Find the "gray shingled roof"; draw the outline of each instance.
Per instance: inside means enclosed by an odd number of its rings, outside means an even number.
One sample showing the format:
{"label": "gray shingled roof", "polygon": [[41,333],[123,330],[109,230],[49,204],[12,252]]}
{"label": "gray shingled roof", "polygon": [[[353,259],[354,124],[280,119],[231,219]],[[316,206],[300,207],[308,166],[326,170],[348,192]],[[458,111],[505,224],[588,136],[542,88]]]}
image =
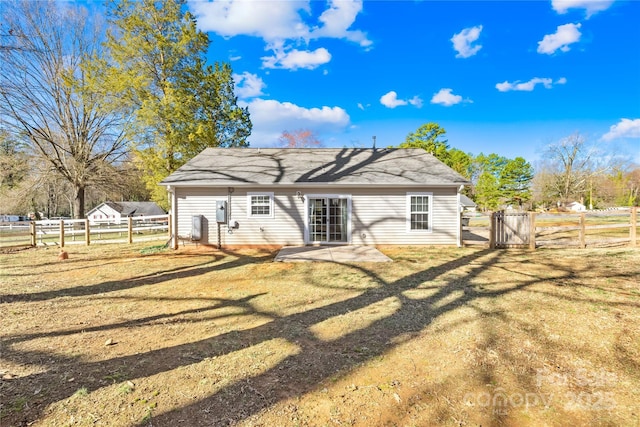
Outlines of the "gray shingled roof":
{"label": "gray shingled roof", "polygon": [[474,201],[465,195],[461,193],[460,198],[460,203],[462,206],[469,207],[476,207],[477,205]]}
{"label": "gray shingled roof", "polygon": [[108,201],[104,203],[122,215],[120,216],[137,216],[160,215],[167,213],[154,202],[127,202],[129,201],[115,202]]}
{"label": "gray shingled roof", "polygon": [[467,180],[434,157],[421,149],[357,149],[335,148],[307,149],[221,148],[207,148],[160,183],[161,185],[182,186],[242,186],[323,184],[348,185],[457,186],[470,183]]}

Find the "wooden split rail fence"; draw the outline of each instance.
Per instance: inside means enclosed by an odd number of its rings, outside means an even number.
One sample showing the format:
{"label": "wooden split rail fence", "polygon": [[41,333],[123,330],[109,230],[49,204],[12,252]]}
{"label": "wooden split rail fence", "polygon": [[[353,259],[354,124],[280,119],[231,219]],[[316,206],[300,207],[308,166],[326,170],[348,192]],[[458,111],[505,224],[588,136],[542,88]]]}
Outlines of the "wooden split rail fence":
{"label": "wooden split rail fence", "polygon": [[63,248],[66,244],[117,243],[132,243],[138,241],[169,239],[171,235],[171,226],[170,215],[156,215],[124,218],[120,221],[105,222],[92,224],[88,219],[70,219],[34,221],[18,223],[12,223],[0,229],[0,247],[40,246],[55,245]]}
{"label": "wooden split rail fence", "polygon": [[[463,244],[474,243],[485,243],[491,248],[525,248],[571,246],[582,248],[589,246],[597,246],[628,243],[632,248],[638,245],[638,207],[629,209],[594,213],[564,214],[537,214],[533,212],[494,212],[489,216],[488,239],[484,240],[467,241],[463,240]],[[469,229],[478,231],[482,227],[472,227]]]}

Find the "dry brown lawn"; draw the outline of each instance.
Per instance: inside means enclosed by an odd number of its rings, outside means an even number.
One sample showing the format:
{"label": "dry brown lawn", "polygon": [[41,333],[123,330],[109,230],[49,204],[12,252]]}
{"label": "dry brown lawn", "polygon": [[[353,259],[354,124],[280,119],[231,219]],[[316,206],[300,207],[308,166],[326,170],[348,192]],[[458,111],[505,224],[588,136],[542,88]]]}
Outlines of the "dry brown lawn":
{"label": "dry brown lawn", "polygon": [[363,426],[640,425],[640,250],[624,248],[528,251],[416,247],[380,248],[395,261],[391,264],[273,263],[274,253],[254,250],[227,252],[198,248],[148,253],[144,245],[71,247],[69,260],[57,261],[57,251],[40,249],[0,254],[0,426],[221,426]]}

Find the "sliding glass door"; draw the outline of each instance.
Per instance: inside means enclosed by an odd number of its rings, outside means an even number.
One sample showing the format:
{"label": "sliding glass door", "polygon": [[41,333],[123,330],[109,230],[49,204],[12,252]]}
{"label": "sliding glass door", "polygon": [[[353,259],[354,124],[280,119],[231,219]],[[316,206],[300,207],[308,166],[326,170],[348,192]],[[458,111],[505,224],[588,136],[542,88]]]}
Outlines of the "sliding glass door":
{"label": "sliding glass door", "polygon": [[313,196],[308,199],[308,227],[309,243],[333,243],[348,242],[348,236],[349,206],[348,199],[343,197],[331,197]]}

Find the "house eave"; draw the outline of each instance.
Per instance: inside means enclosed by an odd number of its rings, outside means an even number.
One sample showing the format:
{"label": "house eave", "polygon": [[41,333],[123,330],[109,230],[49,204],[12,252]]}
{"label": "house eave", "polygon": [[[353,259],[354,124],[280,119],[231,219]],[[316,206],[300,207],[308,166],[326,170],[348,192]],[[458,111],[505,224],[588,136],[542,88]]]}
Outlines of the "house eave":
{"label": "house eave", "polygon": [[386,183],[382,184],[378,183],[356,183],[352,184],[348,183],[316,182],[310,183],[218,183],[184,182],[179,184],[173,183],[160,183],[159,185],[164,186],[171,191],[180,188],[192,188],[196,187],[201,188],[212,187],[257,188],[261,187],[270,188],[311,188],[326,187],[349,188],[396,188],[419,187],[446,188],[459,188],[470,184],[469,182],[433,183],[400,183],[390,184]]}

